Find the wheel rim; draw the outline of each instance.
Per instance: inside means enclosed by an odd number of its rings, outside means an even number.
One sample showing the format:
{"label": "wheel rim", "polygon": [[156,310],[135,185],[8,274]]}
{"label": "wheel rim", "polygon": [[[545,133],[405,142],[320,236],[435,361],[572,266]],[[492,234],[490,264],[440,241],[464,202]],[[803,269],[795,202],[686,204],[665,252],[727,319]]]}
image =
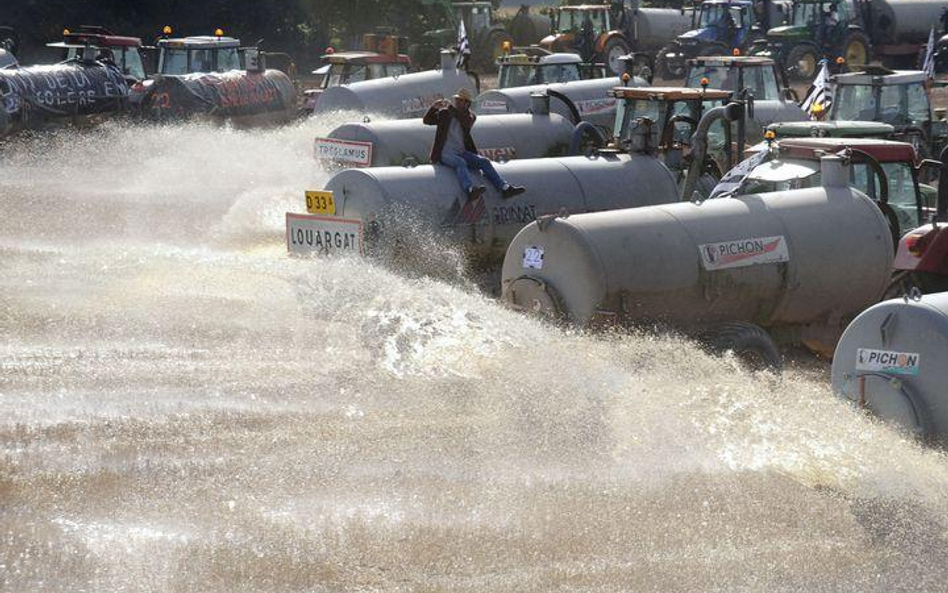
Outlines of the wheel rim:
{"label": "wheel rim", "polygon": [[865,47],[861,41],[852,41],[846,48],[845,56],[846,64],[863,65],[867,63],[867,52]]}
{"label": "wheel rim", "polygon": [[817,60],[815,55],[811,53],[806,53],[797,60],[797,71],[801,77],[808,78],[813,76],[816,70]]}

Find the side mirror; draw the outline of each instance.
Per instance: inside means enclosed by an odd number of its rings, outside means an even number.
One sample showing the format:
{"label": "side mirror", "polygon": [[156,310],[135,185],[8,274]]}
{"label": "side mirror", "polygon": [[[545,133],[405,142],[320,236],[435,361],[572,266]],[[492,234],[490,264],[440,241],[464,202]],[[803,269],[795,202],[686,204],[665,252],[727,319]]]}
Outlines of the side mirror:
{"label": "side mirror", "polygon": [[265,69],[263,56],[262,55],[257,48],[248,48],[244,50],[245,69],[249,72],[259,72]]}

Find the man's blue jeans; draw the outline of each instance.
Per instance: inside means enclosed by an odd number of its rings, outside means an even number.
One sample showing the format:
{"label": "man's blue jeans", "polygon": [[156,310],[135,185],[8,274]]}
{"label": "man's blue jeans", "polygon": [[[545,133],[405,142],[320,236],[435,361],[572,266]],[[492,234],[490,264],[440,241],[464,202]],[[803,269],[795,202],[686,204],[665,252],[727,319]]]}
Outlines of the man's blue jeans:
{"label": "man's blue jeans", "polygon": [[473,184],[468,169],[480,170],[484,175],[497,190],[501,191],[506,184],[496,171],[489,159],[468,151],[458,153],[450,154],[446,152],[441,155],[440,162],[444,165],[455,169],[457,177],[463,190],[469,192]]}

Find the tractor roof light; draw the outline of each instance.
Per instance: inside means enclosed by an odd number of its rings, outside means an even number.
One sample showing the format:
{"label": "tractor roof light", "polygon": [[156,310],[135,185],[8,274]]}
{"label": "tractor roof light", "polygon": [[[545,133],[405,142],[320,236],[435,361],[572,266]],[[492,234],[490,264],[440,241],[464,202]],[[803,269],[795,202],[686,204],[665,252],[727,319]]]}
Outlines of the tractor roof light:
{"label": "tractor roof light", "polygon": [[738,48],[734,48],[732,51],[732,56],[737,57],[739,57],[741,54],[741,50]]}
{"label": "tractor roof light", "polygon": [[838,56],[835,61],[837,65],[844,65],[845,63],[846,62],[844,57],[842,56]]}
{"label": "tractor roof light", "polygon": [[621,79],[623,83],[627,85],[631,79],[631,75],[627,72],[625,72],[621,75]]}
{"label": "tractor roof light", "polygon": [[222,29],[221,28],[217,28],[214,33],[215,36],[219,38],[222,37],[223,37],[224,33]]}
{"label": "tractor roof light", "polygon": [[62,33],[64,37],[67,36],[71,34],[70,30],[68,28],[64,28]]}
{"label": "tractor roof light", "polygon": [[334,54],[335,53],[335,49],[331,46],[325,49],[325,54],[330,55]]}
{"label": "tractor roof light", "polygon": [[171,26],[165,25],[167,26],[164,26],[162,31],[164,35],[170,35],[174,32]]}
{"label": "tractor roof light", "polygon": [[699,83],[702,88],[702,90],[706,90],[710,83],[710,81],[708,77],[702,77],[699,82]]}
{"label": "tractor roof light", "polygon": [[502,43],[502,49],[505,53],[509,53],[510,52],[512,47],[512,43],[508,40],[504,40]]}

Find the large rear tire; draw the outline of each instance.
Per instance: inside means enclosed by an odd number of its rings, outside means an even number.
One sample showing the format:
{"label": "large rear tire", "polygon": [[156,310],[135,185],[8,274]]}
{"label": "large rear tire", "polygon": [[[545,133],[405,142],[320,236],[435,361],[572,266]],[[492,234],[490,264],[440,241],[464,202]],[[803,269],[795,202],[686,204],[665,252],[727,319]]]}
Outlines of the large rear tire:
{"label": "large rear tire", "polygon": [[718,324],[702,334],[699,339],[711,352],[722,354],[726,352],[731,352],[750,370],[755,371],[770,370],[776,372],[780,372],[782,368],[782,360],[778,347],[771,337],[761,327],[745,322],[736,321]]}
{"label": "large rear tire", "polygon": [[656,56],[656,72],[659,77],[665,80],[679,79],[683,78],[686,72],[686,57],[681,46],[678,42],[672,42],[661,49]]}
{"label": "large rear tire", "polygon": [[799,81],[811,81],[816,75],[820,60],[820,54],[818,48],[814,45],[807,43],[802,43],[792,47],[787,53],[787,57],[784,66],[788,75],[792,80]]}
{"label": "large rear tire", "polygon": [[841,56],[844,58],[847,70],[851,71],[856,70],[868,64],[870,57],[870,42],[866,35],[858,31],[852,31],[846,36],[840,49]]}
{"label": "large rear tire", "polygon": [[623,38],[617,35],[612,37],[605,43],[603,51],[603,59],[613,76],[621,76],[626,70],[625,65],[620,58],[629,54],[630,50],[629,46]]}

